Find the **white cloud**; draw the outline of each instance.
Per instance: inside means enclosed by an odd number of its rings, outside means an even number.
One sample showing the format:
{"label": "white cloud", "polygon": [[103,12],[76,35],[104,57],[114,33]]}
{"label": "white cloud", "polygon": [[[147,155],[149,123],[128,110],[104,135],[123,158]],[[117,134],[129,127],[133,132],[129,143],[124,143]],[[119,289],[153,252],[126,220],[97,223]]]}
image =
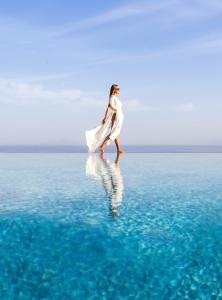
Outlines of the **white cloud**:
{"label": "white cloud", "polygon": [[124,108],[125,109],[131,111],[155,111],[160,110],[158,109],[160,108],[156,107],[142,103],[142,102],[136,99],[131,99],[133,100],[127,100],[123,102]]}
{"label": "white cloud", "polygon": [[41,84],[37,84],[24,82],[18,82],[13,80],[7,79],[0,79],[0,102],[12,103],[19,104],[25,104],[39,102],[55,101],[56,102],[71,102],[80,99],[81,93],[79,89],[75,89],[53,90],[45,87]]}
{"label": "white cloud", "polygon": [[76,71],[71,71],[73,72],[68,72],[53,74],[40,75],[25,77],[14,78],[10,78],[10,80],[12,80],[16,82],[36,82],[49,81],[57,79],[63,79],[70,76],[75,74],[79,72]]}
{"label": "white cloud", "polygon": [[138,61],[144,62],[147,58],[148,60],[163,57],[168,57],[178,55],[192,56],[204,54],[210,54],[220,52],[222,51],[222,34],[217,35],[207,35],[201,38],[195,39],[189,42],[182,45],[178,45],[170,48],[163,48],[160,50],[151,51],[147,53],[143,54],[134,54],[130,55],[126,54],[122,56],[121,55],[110,57],[106,59],[101,59],[95,60],[87,65],[94,65],[107,64],[115,62],[125,62],[129,61],[130,62],[135,61],[140,62]]}
{"label": "white cloud", "polygon": [[[44,103],[48,102],[52,103],[73,104],[75,105],[76,109],[82,108],[86,109],[99,108],[106,108],[106,104],[108,104],[108,98],[103,100],[101,96],[96,96],[91,93],[80,91],[80,89],[51,89],[47,87],[42,84],[37,84],[31,81],[26,81],[24,82],[12,79],[0,79],[0,102],[9,103],[13,104],[20,105],[36,103]],[[124,109],[131,111],[148,111],[157,110],[157,108],[144,104],[140,101],[136,99],[122,101],[125,103],[124,104]],[[46,77],[42,76],[41,79]]]}
{"label": "white cloud", "polygon": [[176,0],[165,0],[158,3],[154,3],[145,1],[137,1],[136,3],[126,4],[128,5],[119,6],[110,10],[88,18],[79,21],[61,25],[58,27],[56,29],[52,35],[57,36],[70,33],[81,30],[88,29],[98,26],[113,22],[114,21],[130,17],[155,13],[178,1]]}
{"label": "white cloud", "polygon": [[[22,82],[16,81],[12,79],[0,79],[0,102],[11,104],[22,105],[30,105],[34,103],[42,104],[47,103],[61,104],[72,105],[76,110],[87,109],[106,109],[106,105],[108,104],[108,96],[106,100],[101,95],[97,96],[92,93],[86,92],[79,89],[51,89],[41,84],[37,84],[32,82]],[[154,111],[160,111],[165,109],[151,105],[145,103],[137,99],[123,99],[122,101],[124,110],[129,111],[141,111],[145,112]],[[190,102],[175,106],[171,108],[174,110],[185,112],[194,112],[194,104]]]}
{"label": "white cloud", "polygon": [[193,103],[186,103],[179,105],[175,107],[175,110],[183,112],[188,112],[186,113],[194,112],[195,108]]}
{"label": "white cloud", "polygon": [[[109,24],[128,17],[135,17],[133,20],[133,25],[136,29],[139,20],[143,17],[145,21],[144,25],[148,24],[152,26],[153,20],[157,26],[157,22],[165,22],[161,23],[161,28],[172,21],[173,26],[179,25],[184,20],[188,21],[192,18],[196,23],[198,17],[208,18],[222,13],[222,6],[221,1],[215,0],[196,0],[192,1],[172,0],[161,0],[157,2],[147,1],[139,1],[124,5],[118,6],[94,16],[74,22],[62,24],[57,26],[53,25],[35,25],[23,20],[19,20],[11,18],[1,18],[0,23],[0,38],[3,43],[3,54],[5,46],[8,53],[7,45],[18,45],[22,46],[21,51],[22,55],[26,54],[30,55],[33,51],[33,45],[40,50],[44,49],[44,55],[49,60],[55,59],[66,60],[69,56],[71,61],[75,58],[79,62],[78,58],[85,59],[81,67],[86,68],[94,65],[107,64],[114,62],[142,61],[160,57],[178,55],[195,55],[218,52],[222,50],[222,35],[220,34],[213,36],[208,35],[202,38],[197,38],[193,40],[185,40],[182,44],[178,42],[174,45],[169,47],[162,46],[152,51],[142,54],[140,52],[130,55],[128,51],[118,53],[118,51],[114,52],[102,46],[102,50],[93,48],[88,49],[91,36],[89,30],[83,31],[97,26],[102,28],[102,25]],[[71,40],[67,39],[63,39],[63,44],[59,39],[56,45],[56,37],[52,44],[50,37],[53,37],[74,33]],[[69,76],[69,73],[56,75],[57,78],[63,78]],[[118,30],[125,32],[127,26],[120,25]],[[49,59],[47,53],[51,52],[53,46],[53,55]],[[113,31],[109,32],[109,25],[106,30],[112,37]],[[162,20],[166,17],[166,22]],[[47,81],[47,77],[42,79]],[[23,46],[24,42],[27,46]],[[117,53],[117,55],[112,54]]]}
{"label": "white cloud", "polygon": [[144,16],[145,18],[149,17],[149,23],[153,20],[163,22],[168,22],[167,27],[172,21],[173,25],[175,22],[179,23],[192,20],[195,22],[198,19],[202,19],[211,18],[222,13],[222,5],[220,0],[195,0],[191,1],[175,0],[160,0],[158,1],[138,1],[124,5],[115,7],[109,10],[93,16],[78,21],[67,23],[49,28],[49,36],[55,37],[89,29],[99,26],[108,24],[120,20],[131,17],[137,18],[135,21]]}

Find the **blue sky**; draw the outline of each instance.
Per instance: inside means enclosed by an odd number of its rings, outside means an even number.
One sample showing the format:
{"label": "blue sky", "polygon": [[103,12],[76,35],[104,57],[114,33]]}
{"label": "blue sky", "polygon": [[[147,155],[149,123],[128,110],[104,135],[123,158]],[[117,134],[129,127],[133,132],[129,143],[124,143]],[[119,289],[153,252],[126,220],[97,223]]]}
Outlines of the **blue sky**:
{"label": "blue sky", "polygon": [[221,100],[222,56],[222,2],[218,0],[198,0],[96,1],[69,1],[65,0],[25,1],[16,1],[0,2],[0,39],[1,43],[0,58],[0,144],[85,144],[85,131],[100,124],[104,116],[111,84],[118,83],[121,89],[119,97],[123,104],[124,120],[121,136],[122,144],[222,144],[222,104]]}

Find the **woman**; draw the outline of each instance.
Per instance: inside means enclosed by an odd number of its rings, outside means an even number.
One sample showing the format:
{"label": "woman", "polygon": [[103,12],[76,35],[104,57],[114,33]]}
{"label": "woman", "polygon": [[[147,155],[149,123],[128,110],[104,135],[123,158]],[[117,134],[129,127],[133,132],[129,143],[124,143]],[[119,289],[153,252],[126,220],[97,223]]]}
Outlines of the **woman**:
{"label": "woman", "polygon": [[[118,84],[113,84],[110,89],[109,99],[109,103],[106,111],[105,116],[102,121],[102,125],[100,125],[91,130],[86,131],[85,133],[87,145],[89,149],[89,152],[95,152],[98,146],[101,152],[103,154],[105,145],[109,145],[111,141],[115,141],[118,153],[124,153],[125,151],[121,148],[120,143],[120,137],[119,137],[123,122],[123,118],[122,105],[121,101],[119,100],[117,96],[120,90]],[[106,134],[110,127],[110,133],[105,137]]]}

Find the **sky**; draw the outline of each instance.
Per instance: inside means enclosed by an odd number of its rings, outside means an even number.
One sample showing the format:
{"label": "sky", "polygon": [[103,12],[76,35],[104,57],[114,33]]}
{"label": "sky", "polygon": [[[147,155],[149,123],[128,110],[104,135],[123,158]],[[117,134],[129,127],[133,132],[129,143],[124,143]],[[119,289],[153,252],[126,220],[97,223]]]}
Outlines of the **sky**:
{"label": "sky", "polygon": [[85,145],[85,131],[93,128],[101,124],[108,102],[110,86],[116,82],[120,88],[119,98],[123,105],[124,121],[120,137],[122,144],[165,145],[198,145],[207,144],[222,145],[222,8],[222,0],[130,0],[124,1],[58,0],[18,1],[1,1],[0,12],[0,145],[18,144],[77,145]]}

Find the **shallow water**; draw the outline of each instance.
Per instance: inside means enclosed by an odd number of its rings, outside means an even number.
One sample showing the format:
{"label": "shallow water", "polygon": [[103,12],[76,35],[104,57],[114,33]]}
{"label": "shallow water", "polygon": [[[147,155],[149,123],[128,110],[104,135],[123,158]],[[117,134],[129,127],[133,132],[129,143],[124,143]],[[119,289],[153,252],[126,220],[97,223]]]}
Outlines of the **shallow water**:
{"label": "shallow water", "polygon": [[57,154],[2,154],[0,159],[0,299],[131,299],[222,299],[222,154],[198,153],[141,153],[130,153],[123,155],[117,159],[114,153],[107,154],[101,159],[98,154],[77,153]]}

